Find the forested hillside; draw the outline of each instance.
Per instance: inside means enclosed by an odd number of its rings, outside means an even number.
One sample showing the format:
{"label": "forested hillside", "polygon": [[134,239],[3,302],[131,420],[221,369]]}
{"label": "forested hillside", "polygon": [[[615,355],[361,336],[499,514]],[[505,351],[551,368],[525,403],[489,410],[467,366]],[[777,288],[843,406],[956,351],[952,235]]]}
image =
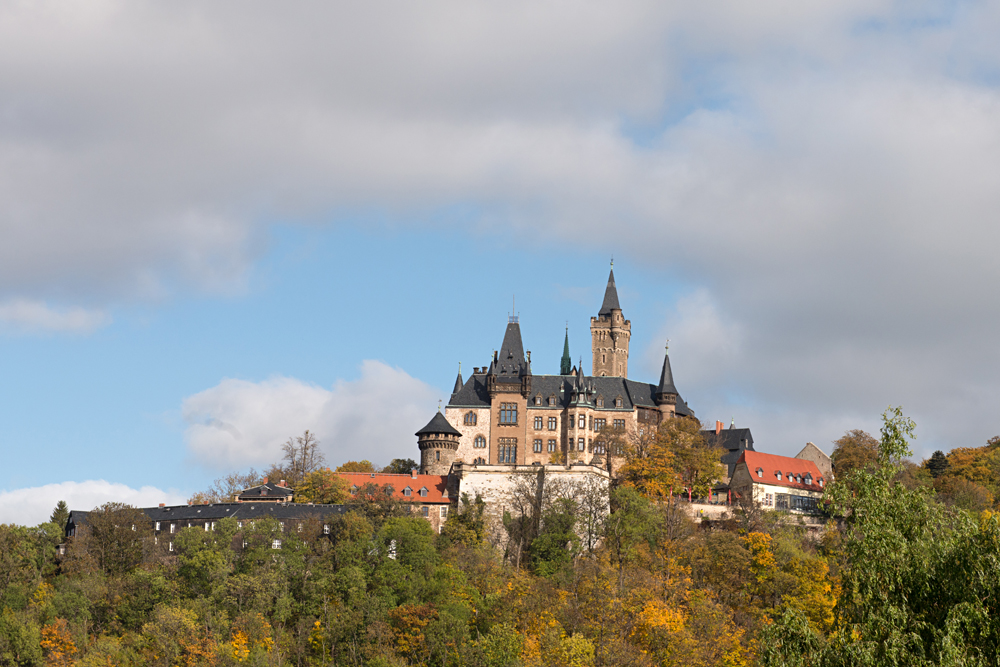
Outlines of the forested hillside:
{"label": "forested hillside", "polygon": [[[438,535],[403,506],[371,492],[351,499],[353,511],[328,518],[329,536],[316,524],[292,531],[266,519],[242,530],[234,521],[221,521],[214,531],[186,528],[173,538],[174,554],[167,554],[131,508],[109,504],[95,512],[86,533],[73,541],[63,559],[55,557],[61,526],[0,527],[0,663],[7,665],[575,665],[995,665],[1000,653],[1000,516],[937,500],[934,487],[904,463],[913,426],[898,410],[888,412],[872,458],[840,472],[827,494],[830,520],[821,536],[811,539],[793,518],[746,505],[712,528],[695,527],[681,507],[663,497],[671,476],[690,475],[697,445],[665,429],[651,448],[659,463],[633,461],[623,484],[611,491],[612,513],[600,524],[601,543],[588,545],[577,536],[577,507],[565,500],[547,505],[522,537],[520,565],[485,540],[483,505],[466,497]],[[509,530],[519,523],[505,516]]]}

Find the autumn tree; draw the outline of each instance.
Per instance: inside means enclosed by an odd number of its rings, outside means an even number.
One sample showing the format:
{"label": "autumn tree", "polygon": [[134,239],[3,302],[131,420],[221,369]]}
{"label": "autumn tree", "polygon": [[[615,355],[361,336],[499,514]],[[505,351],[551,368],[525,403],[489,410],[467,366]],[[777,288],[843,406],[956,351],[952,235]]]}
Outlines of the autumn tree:
{"label": "autumn tree", "polygon": [[199,504],[233,502],[238,494],[244,490],[258,485],[262,482],[263,476],[251,467],[247,472],[234,472],[216,479],[209,488],[204,491],[195,493],[187,500],[193,504]]}
{"label": "autumn tree", "polygon": [[345,502],[350,498],[350,494],[347,481],[343,477],[327,468],[322,468],[308,473],[300,486],[296,489],[295,502],[300,503],[313,503],[340,504]]}
{"label": "autumn tree", "polygon": [[342,464],[335,469],[335,472],[354,473],[375,473],[379,471],[375,468],[374,464],[367,460],[361,460],[359,461],[348,461]]}
{"label": "autumn tree", "polygon": [[708,446],[700,430],[700,424],[695,418],[674,418],[663,421],[655,432],[636,434],[625,448],[626,464],[619,470],[624,483],[634,487],[651,498],[660,498],[688,488],[693,496],[704,497],[710,493],[713,484],[725,474],[721,461],[722,450]]}
{"label": "autumn tree", "polygon": [[319,447],[319,442],[310,431],[306,430],[302,436],[288,439],[282,446],[284,465],[285,479],[288,485],[296,489],[302,484],[307,475],[321,468],[325,462],[325,458]]}
{"label": "autumn tree", "polygon": [[870,434],[860,429],[854,429],[848,431],[840,438],[833,442],[834,448],[831,457],[833,472],[838,479],[845,478],[851,471],[869,468],[875,465],[879,452],[879,441]]}

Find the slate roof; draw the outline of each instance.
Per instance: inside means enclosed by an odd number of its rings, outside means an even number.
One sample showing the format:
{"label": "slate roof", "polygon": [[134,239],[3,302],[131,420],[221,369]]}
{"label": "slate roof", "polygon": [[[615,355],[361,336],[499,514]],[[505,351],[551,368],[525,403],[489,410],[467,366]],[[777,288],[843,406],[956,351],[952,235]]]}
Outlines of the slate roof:
{"label": "slate roof", "polygon": [[530,369],[525,359],[519,323],[515,321],[510,321],[507,326],[501,348],[496,358],[491,364],[490,371],[495,374],[498,382],[519,382],[521,375],[530,374]]}
{"label": "slate roof", "polygon": [[459,436],[463,435],[450,424],[441,412],[437,412],[427,425],[414,434],[418,436],[426,434],[446,434]]}
{"label": "slate roof", "polygon": [[277,499],[288,498],[294,495],[294,490],[268,481],[267,483],[261,485],[243,490],[238,496],[241,501],[262,500],[269,500],[273,502]]}
{"label": "slate roof", "polygon": [[457,393],[463,387],[464,383],[462,375],[461,370],[459,370],[453,390],[453,394]]}
{"label": "slate roof", "polygon": [[674,384],[670,362],[668,354],[665,354],[664,361],[658,386],[658,394],[679,394]]}
{"label": "slate roof", "polygon": [[702,430],[701,434],[709,446],[723,448],[727,450],[720,458],[720,462],[727,466],[727,474],[731,479],[741,455],[744,450],[753,451],[753,439],[749,428],[730,428],[721,430],[718,434],[714,430]]}
{"label": "slate roof", "polygon": [[[262,502],[241,502],[237,503],[223,503],[140,508],[143,513],[153,522],[217,521],[229,517],[241,520],[261,518],[269,516],[279,520],[312,519],[322,520],[327,516],[344,514],[349,508],[345,505]],[[90,512],[75,510],[71,511],[67,523],[67,531],[86,523]]]}
{"label": "slate roof", "polygon": [[[584,376],[583,381],[594,387],[596,396],[601,395],[605,400],[605,410],[614,410],[614,399],[620,395],[623,399],[623,410],[632,411],[636,406],[652,408],[657,408],[655,397],[659,386],[618,377],[604,376]],[[569,406],[571,395],[576,377],[556,375],[532,375],[532,391],[529,397],[529,407],[536,407],[531,400],[534,396],[540,394],[543,399],[542,407],[549,407],[548,402],[549,397],[555,395],[557,402],[555,407],[564,408]],[[468,379],[462,389],[451,397],[449,407],[489,408],[490,404],[489,395],[486,389],[486,374],[475,374]],[[683,416],[694,416],[694,412],[679,395],[676,406],[676,413]]]}
{"label": "slate roof", "polygon": [[[447,476],[442,475],[370,473],[337,473],[341,477],[346,479],[352,488],[360,488],[369,483],[373,483],[380,487],[388,483],[393,489],[393,497],[398,500],[409,502],[430,503],[450,503],[447,493]],[[419,492],[423,487],[429,491],[427,497],[420,497]],[[413,491],[411,496],[404,495],[404,490],[408,487]]]}
{"label": "slate roof", "polygon": [[609,316],[613,309],[621,310],[619,303],[616,287],[614,279],[613,268],[610,273],[602,306],[599,312],[599,316]]}
{"label": "slate roof", "polygon": [[[825,488],[818,483],[825,478],[814,463],[808,460],[750,451],[744,451],[741,455],[738,465],[745,463],[754,482],[816,492],[822,492]],[[794,481],[796,473],[803,479],[807,473],[812,475],[812,485]],[[777,476],[777,472],[781,472],[781,480]],[[757,469],[761,470],[761,477],[757,473]],[[791,476],[793,481],[788,481]]]}

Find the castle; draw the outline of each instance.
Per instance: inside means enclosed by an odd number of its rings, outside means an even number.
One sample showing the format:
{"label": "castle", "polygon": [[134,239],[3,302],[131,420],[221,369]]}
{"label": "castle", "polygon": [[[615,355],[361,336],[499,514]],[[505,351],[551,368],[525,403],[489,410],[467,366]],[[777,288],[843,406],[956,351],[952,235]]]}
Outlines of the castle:
{"label": "castle", "polygon": [[479,466],[584,465],[604,468],[615,452],[607,452],[608,430],[626,436],[653,430],[661,421],[678,416],[695,416],[674,385],[669,356],[666,352],[657,385],[628,379],[628,367],[631,321],[625,319],[620,305],[612,267],[600,311],[590,321],[593,375],[571,365],[567,334],[559,375],[537,375],[532,372],[530,351],[525,353],[517,316],[510,316],[501,345],[488,366],[474,368],[467,381],[459,373],[446,409],[417,433],[422,473],[448,476],[454,464]]}

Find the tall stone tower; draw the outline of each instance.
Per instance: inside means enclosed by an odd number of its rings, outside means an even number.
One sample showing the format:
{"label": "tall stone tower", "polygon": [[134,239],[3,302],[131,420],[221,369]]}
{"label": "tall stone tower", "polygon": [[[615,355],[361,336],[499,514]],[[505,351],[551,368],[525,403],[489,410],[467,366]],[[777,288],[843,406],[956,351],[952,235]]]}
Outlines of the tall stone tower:
{"label": "tall stone tower", "polygon": [[612,268],[607,285],[602,306],[597,317],[591,317],[592,347],[593,355],[592,376],[615,376],[628,378],[628,359],[631,324],[629,320],[625,320],[620,307]]}
{"label": "tall stone tower", "polygon": [[438,412],[427,425],[416,433],[418,440],[418,446],[421,452],[421,470],[422,474],[441,475],[447,475],[455,458],[461,435],[446,419],[442,413]]}

